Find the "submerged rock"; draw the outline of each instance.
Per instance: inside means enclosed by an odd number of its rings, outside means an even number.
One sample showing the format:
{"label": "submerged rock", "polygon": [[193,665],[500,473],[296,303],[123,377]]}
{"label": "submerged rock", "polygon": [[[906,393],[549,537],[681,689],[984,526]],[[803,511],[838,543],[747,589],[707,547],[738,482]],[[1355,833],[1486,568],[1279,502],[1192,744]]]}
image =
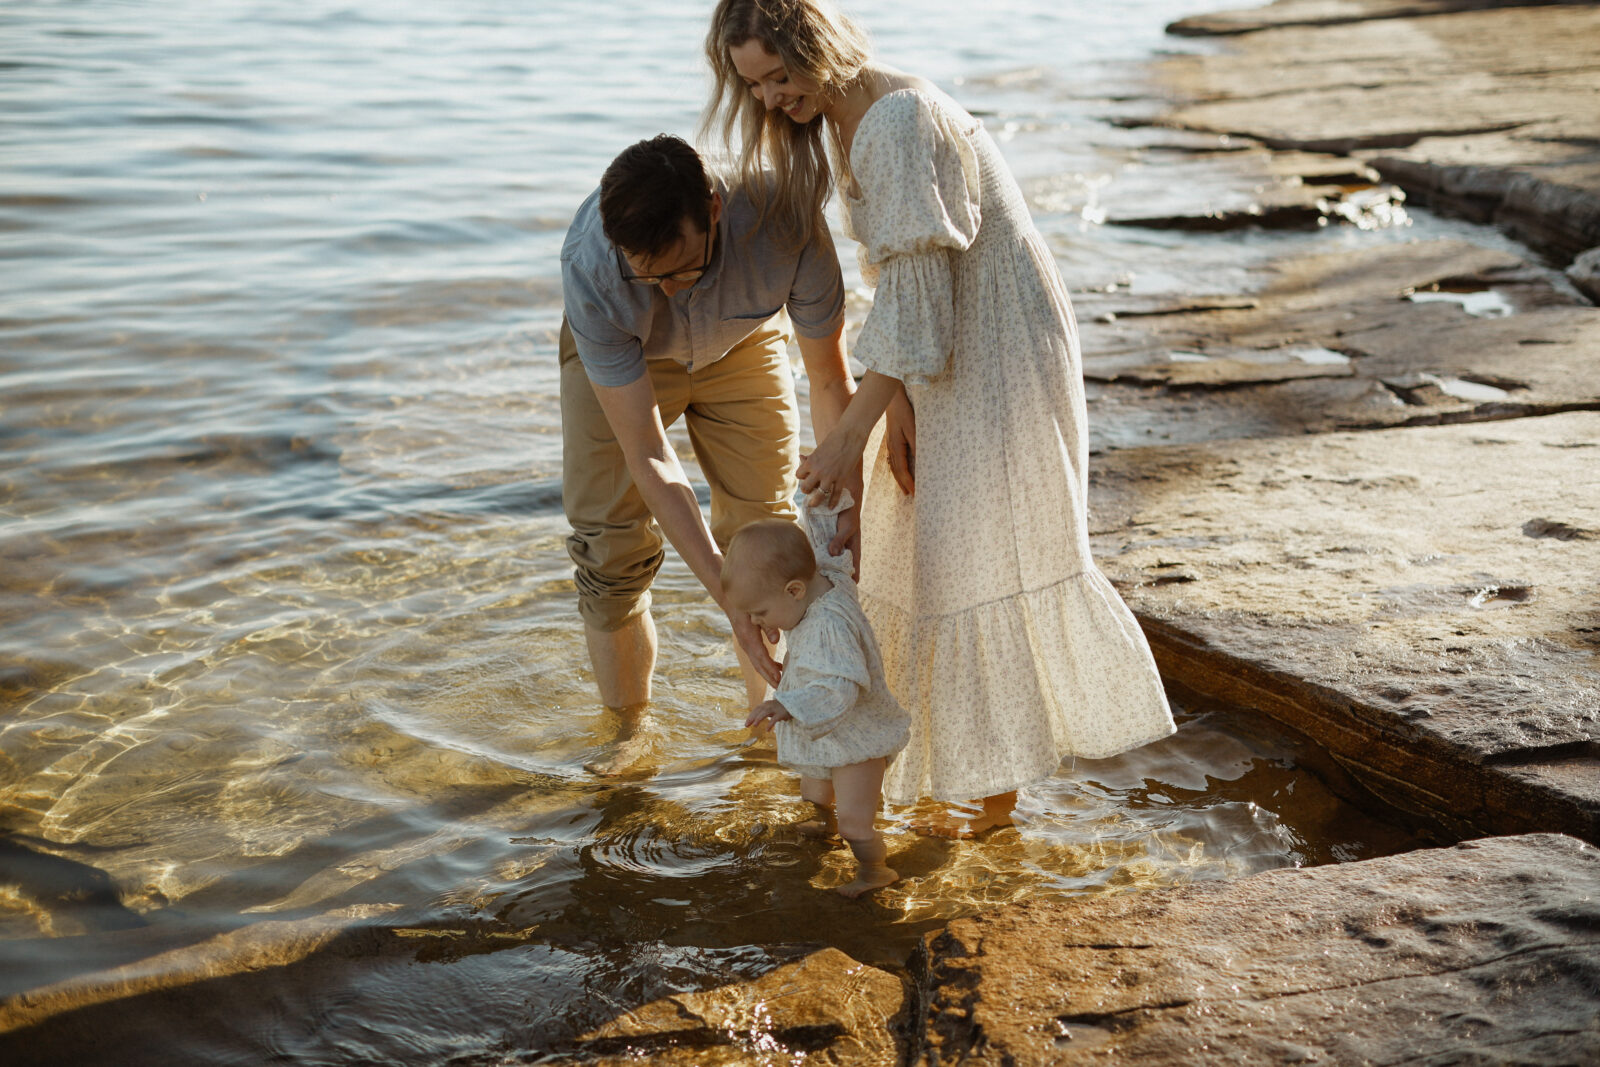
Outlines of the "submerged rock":
{"label": "submerged rock", "polygon": [[579,1038],[572,1049],[585,1063],[640,1062],[693,1065],[798,1062],[830,1064],[884,1064],[896,1062],[907,1003],[901,980],[885,971],[857,962],[837,949],[828,948],[753,980],[706,991],[670,996],[625,1013]]}
{"label": "submerged rock", "polygon": [[995,914],[959,920],[925,940],[914,967],[926,991],[925,1044],[914,1050],[926,1064],[1011,1064],[1074,1063],[1229,1064],[1451,1062],[1573,1064],[1600,1060],[1600,851],[1572,838],[1543,834],[1487,840],[1350,864],[1270,872],[1239,881],[1014,907]]}

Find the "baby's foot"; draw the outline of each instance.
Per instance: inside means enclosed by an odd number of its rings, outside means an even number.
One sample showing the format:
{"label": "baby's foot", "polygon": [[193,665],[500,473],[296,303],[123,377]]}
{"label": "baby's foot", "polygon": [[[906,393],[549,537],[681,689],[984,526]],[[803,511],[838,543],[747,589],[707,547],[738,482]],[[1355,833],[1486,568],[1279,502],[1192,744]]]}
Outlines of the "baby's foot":
{"label": "baby's foot", "polygon": [[993,830],[1016,825],[1010,814],[993,814],[986,812],[973,816],[956,816],[941,814],[913,821],[910,828],[919,835],[965,840],[975,839]]}
{"label": "baby's foot", "polygon": [[898,881],[898,873],[884,865],[879,867],[859,869],[855,880],[838,888],[838,892],[847,898],[856,899],[865,894],[892,884]]}

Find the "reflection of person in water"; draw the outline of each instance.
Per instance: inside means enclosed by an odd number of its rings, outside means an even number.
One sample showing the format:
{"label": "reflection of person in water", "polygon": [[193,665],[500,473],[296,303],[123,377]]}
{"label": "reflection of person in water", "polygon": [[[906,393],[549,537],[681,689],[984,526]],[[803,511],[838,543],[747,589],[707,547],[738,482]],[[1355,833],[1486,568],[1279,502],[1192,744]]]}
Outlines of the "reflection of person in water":
{"label": "reflection of person in water", "polygon": [[730,606],[766,631],[784,631],[788,636],[783,674],[774,696],[751,711],[746,726],[774,725],[779,762],[800,773],[800,795],[825,810],[825,819],[813,827],[819,834],[837,830],[854,853],[858,866],[856,878],[838,891],[851,898],[892,883],[899,877],[887,864],[887,847],[874,822],[882,806],[882,783],[887,762],[906,744],[908,718],[887,687],[877,644],[854,592],[849,556],[829,557],[826,546],[835,534],[836,507],[828,512],[808,511],[804,517],[813,536],[791,521],[767,520],[742,528],[731,541],[723,568],[723,584]]}
{"label": "reflection of person in water", "polygon": [[[802,491],[832,491],[859,468],[870,431],[885,412],[910,403],[915,433],[891,434],[870,476],[862,517],[861,600],[881,645],[891,689],[911,714],[911,741],[888,771],[884,788],[891,801],[982,799],[975,817],[925,824],[924,831],[962,836],[1011,823],[1017,788],[1052,774],[1065,754],[1106,757],[1172,733],[1173,725],[1152,656],[1137,623],[1091,557],[1087,531],[1087,443],[1076,324],[1054,262],[996,145],[978,121],[928,81],[872,60],[860,28],[823,0],[719,0],[705,46],[716,84],[707,124],[720,129],[747,175],[772,169],[777,192],[761,209],[802,238],[826,230],[821,208],[831,188],[840,194],[847,231],[859,242],[863,279],[877,291],[853,352],[868,370],[846,412],[799,469]],[[892,490],[890,476],[909,467],[915,472],[912,492]]]}
{"label": "reflection of person in water", "polygon": [[[588,647],[603,704],[623,717],[619,749],[590,769],[615,772],[637,755],[658,646],[648,591],[663,559],[662,532],[724,610],[721,549],[738,527],[759,518],[792,518],[799,428],[793,379],[786,349],[792,327],[811,382],[812,428],[820,438],[833,430],[853,391],[842,346],[843,287],[833,245],[825,229],[792,246],[757,224],[758,214],[746,193],[709,177],[697,153],[681,139],[664,135],[626,148],[607,169],[598,190],[577,211],[562,252],[564,316],[560,339],[564,506],[573,531],[568,541]],[[745,675],[748,705],[758,704],[779,672],[749,620],[730,617]],[[710,529],[665,430],[682,417],[711,490]],[[859,472],[845,478],[859,500]],[[843,520],[848,535],[857,524],[854,511]]]}

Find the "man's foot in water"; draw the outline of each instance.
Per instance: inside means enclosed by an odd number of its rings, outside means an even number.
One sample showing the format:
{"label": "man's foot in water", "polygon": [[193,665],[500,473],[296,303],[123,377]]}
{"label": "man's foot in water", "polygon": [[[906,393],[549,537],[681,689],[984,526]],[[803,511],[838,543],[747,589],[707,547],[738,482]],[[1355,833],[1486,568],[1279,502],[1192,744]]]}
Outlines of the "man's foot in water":
{"label": "man's foot in water", "polygon": [[615,777],[640,773],[646,770],[645,758],[652,752],[652,720],[645,707],[620,709],[607,709],[607,713],[618,720],[615,738],[603,745],[596,756],[583,764],[585,770],[600,777]]}

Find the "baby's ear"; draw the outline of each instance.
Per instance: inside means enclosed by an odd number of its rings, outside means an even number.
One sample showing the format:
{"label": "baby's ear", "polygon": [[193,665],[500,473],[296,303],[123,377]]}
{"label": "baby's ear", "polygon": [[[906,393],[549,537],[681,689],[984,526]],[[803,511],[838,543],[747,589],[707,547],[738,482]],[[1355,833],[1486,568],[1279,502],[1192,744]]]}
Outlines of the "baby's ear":
{"label": "baby's ear", "polygon": [[802,599],[807,591],[807,583],[799,579],[793,579],[786,583],[784,587],[785,593],[795,599]]}

